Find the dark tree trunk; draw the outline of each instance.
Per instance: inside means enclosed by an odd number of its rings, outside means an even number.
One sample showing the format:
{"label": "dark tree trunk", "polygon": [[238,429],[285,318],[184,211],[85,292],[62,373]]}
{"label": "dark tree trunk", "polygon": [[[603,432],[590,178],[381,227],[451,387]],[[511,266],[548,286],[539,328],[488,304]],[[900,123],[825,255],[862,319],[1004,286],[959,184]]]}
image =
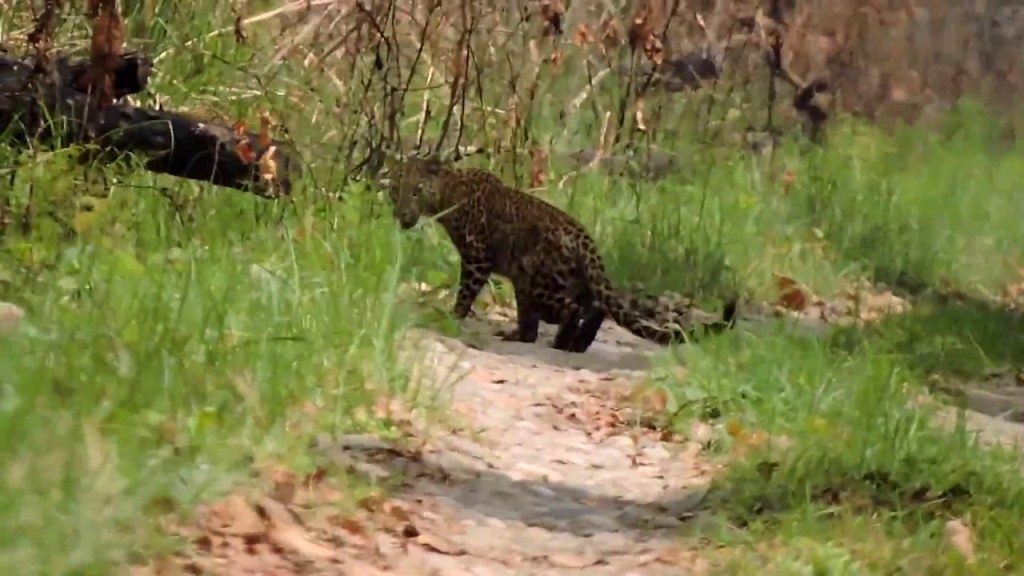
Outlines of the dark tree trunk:
{"label": "dark tree trunk", "polygon": [[[285,142],[272,140],[267,147],[261,145],[257,134],[248,133],[239,137],[230,126],[202,122],[179,113],[146,109],[118,102],[98,111],[88,94],[76,88],[77,81],[88,65],[87,61],[75,62],[58,59],[52,73],[40,72],[29,63],[0,56],[0,131],[9,141],[26,145],[31,141],[52,144],[59,140],[61,144],[94,144],[99,148],[101,157],[111,158],[123,153],[136,153],[146,158],[145,166],[148,170],[247,191],[263,197],[275,197],[291,193],[291,179],[299,168],[297,160]],[[151,70],[151,60],[139,54],[124,54],[113,74],[114,96],[118,98],[145,90]],[[275,148],[271,158],[276,167],[274,178],[267,178],[268,170],[259,167],[269,148]]]}

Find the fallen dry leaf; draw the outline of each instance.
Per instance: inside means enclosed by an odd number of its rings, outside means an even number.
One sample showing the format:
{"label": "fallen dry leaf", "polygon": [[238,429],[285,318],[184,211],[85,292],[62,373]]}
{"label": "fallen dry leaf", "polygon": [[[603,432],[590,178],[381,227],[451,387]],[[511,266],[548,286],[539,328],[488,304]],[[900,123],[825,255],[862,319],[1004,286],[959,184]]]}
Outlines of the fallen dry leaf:
{"label": "fallen dry leaf", "polygon": [[277,179],[277,164],[274,158],[277,147],[275,146],[269,146],[259,160],[259,168],[260,176],[264,181],[272,182]]}
{"label": "fallen dry leaf", "polygon": [[786,169],[782,176],[782,180],[783,188],[784,192],[788,192],[795,183],[797,179],[796,174],[792,169]]}
{"label": "fallen dry leaf", "polygon": [[620,46],[622,42],[622,35],[620,27],[617,21],[611,16],[606,16],[601,25],[601,31],[602,33],[601,42],[603,50],[607,53]]}
{"label": "fallen dry leaf", "polygon": [[530,187],[535,188],[543,187],[546,183],[547,179],[548,152],[538,147],[531,149],[531,164]]}
{"label": "fallen dry leaf", "polygon": [[411,516],[405,508],[399,501],[393,500],[389,500],[382,503],[381,508],[382,515],[381,519],[386,528],[407,538],[412,538],[418,536],[420,532],[417,527],[413,524]]}
{"label": "fallen dry leaf", "polygon": [[600,559],[591,555],[581,555],[569,553],[555,553],[546,556],[547,560],[552,564],[558,567],[580,569],[595,565]]}
{"label": "fallen dry leaf", "polygon": [[736,458],[742,458],[746,456],[747,452],[753,448],[766,445],[769,441],[770,437],[766,432],[761,430],[749,431],[744,430],[734,437],[734,442],[731,449],[731,455]]}
{"label": "fallen dry leaf", "polygon": [[330,524],[344,531],[344,540],[351,545],[362,548],[368,548],[374,543],[369,531],[359,519],[348,516],[334,515],[327,519]]}
{"label": "fallen dry leaf", "polygon": [[561,0],[541,0],[540,5],[540,11],[542,19],[544,21],[543,36],[560,35],[563,33],[563,21],[565,9]]}
{"label": "fallen dry leaf", "polygon": [[205,529],[216,534],[221,534],[245,537],[252,537],[262,534],[265,529],[264,522],[245,498],[239,495],[232,495],[225,499],[204,508],[202,524]]}
{"label": "fallen dry leaf", "polygon": [[1004,291],[1004,300],[1008,303],[1012,305],[1019,303],[1024,295],[1024,282],[1019,282],[1007,286]]}
{"label": "fallen dry leaf", "polygon": [[258,137],[259,146],[265,149],[270,147],[272,140],[270,134],[270,130],[274,123],[272,118],[266,110],[261,110],[259,115],[260,117],[260,131]]}
{"label": "fallen dry leaf", "polygon": [[653,36],[653,27],[651,23],[651,12],[650,5],[645,4],[634,13],[627,36],[631,49],[635,51],[644,48],[649,38]]}
{"label": "fallen dry leaf", "polygon": [[297,485],[297,478],[295,473],[289,470],[282,468],[276,468],[271,471],[271,477],[272,487],[271,497],[276,500],[286,505],[291,503],[295,497]]}
{"label": "fallen dry leaf", "polygon": [[382,511],[394,520],[405,523],[411,522],[411,518],[408,512],[400,502],[395,500],[389,500],[383,503]]}
{"label": "fallen dry leaf", "polygon": [[426,533],[421,533],[412,540],[423,547],[442,554],[454,556],[459,556],[465,554],[465,550],[457,544],[443,537],[434,534]]}
{"label": "fallen dry leaf", "polygon": [[232,127],[234,134],[238,142],[235,146],[235,152],[244,163],[251,164],[255,162],[257,158],[255,152],[252,147],[249,139],[247,130],[244,121],[239,120]]}
{"label": "fallen dry leaf", "polygon": [[726,424],[725,428],[727,432],[731,437],[736,438],[742,435],[745,431],[742,425],[736,420],[729,420]]}
{"label": "fallen dry leaf", "polygon": [[635,113],[634,111],[636,127],[641,133],[647,133],[647,128],[644,116],[644,109],[645,105],[643,97],[638,97],[635,103]]}
{"label": "fallen dry leaf", "polygon": [[379,510],[385,499],[382,492],[376,491],[364,497],[358,501],[357,505],[361,508],[367,511],[372,512]]}
{"label": "fallen dry leaf", "polygon": [[554,49],[550,57],[550,62],[553,67],[557,69],[563,60],[563,53],[560,51],[562,50]]}
{"label": "fallen dry leaf", "polygon": [[663,62],[664,58],[664,49],[662,41],[652,34],[644,45],[644,54],[651,62],[657,66]]}
{"label": "fallen dry leaf", "polygon": [[641,390],[634,396],[633,401],[638,408],[646,412],[663,413],[667,411],[670,399],[670,395],[667,389],[663,387],[650,387]]}
{"label": "fallen dry leaf", "polygon": [[960,519],[954,519],[949,521],[945,525],[945,534],[947,542],[964,557],[967,563],[973,563],[975,559],[973,536],[971,529]]}
{"label": "fallen dry leaf", "polygon": [[695,576],[703,576],[710,573],[711,568],[709,562],[700,556],[702,555],[694,550],[689,550],[677,547],[663,549],[656,555],[656,561],[673,566],[685,567],[686,573]]}
{"label": "fallen dry leaf", "polygon": [[868,322],[877,320],[888,314],[900,314],[906,312],[909,308],[908,301],[895,295],[889,290],[876,294],[870,294],[864,299],[859,302],[859,319]]}
{"label": "fallen dry leaf", "polygon": [[787,309],[795,311],[802,311],[808,307],[813,300],[812,295],[795,280],[791,277],[775,274],[777,288],[779,289],[780,294],[778,302],[782,306]]}
{"label": "fallen dry leaf", "polygon": [[323,544],[311,540],[307,532],[293,517],[286,507],[278,501],[266,497],[260,503],[257,510],[266,522],[267,539],[274,544],[282,548],[287,549],[311,559],[332,559],[337,557],[336,551]]}
{"label": "fallen dry leaf", "polygon": [[585,23],[580,23],[577,27],[573,37],[573,42],[578,46],[586,45],[594,40],[593,36],[588,27]]}

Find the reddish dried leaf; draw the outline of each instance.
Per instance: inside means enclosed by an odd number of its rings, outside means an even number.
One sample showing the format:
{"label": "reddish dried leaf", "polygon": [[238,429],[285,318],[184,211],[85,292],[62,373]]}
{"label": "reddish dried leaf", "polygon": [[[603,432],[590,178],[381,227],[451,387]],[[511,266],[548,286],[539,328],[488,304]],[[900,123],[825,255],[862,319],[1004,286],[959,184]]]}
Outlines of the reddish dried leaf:
{"label": "reddish dried leaf", "polygon": [[383,495],[379,492],[375,492],[359,500],[357,504],[362,509],[372,512],[379,509],[384,501]]}
{"label": "reddish dried leaf", "polygon": [[270,134],[271,127],[273,126],[273,120],[267,111],[263,110],[260,113],[260,129],[258,141],[260,147],[266,149],[271,145],[272,140]]}
{"label": "reddish dried leaf", "polygon": [[341,517],[339,516],[332,519],[332,523],[351,535],[367,542],[369,542],[369,533],[360,521],[351,517]]}
{"label": "reddish dried leaf", "polygon": [[255,536],[264,533],[264,524],[252,507],[242,496],[234,495],[204,508],[202,524],[205,529],[216,534],[223,534],[246,537]]}
{"label": "reddish dried leaf", "polygon": [[267,534],[268,540],[278,546],[314,560],[332,559],[337,557],[336,551],[319,542],[312,540],[306,530],[295,521],[285,506],[278,502],[269,498],[264,500],[260,503],[259,510],[266,520]]}
{"label": "reddish dried leaf", "polygon": [[[303,484],[310,487],[317,485],[323,482],[327,474],[327,469],[318,466],[314,472],[306,476],[303,480]],[[316,414],[316,407],[311,403],[307,402],[303,407],[302,411],[306,414],[311,415]]]}
{"label": "reddish dried leaf", "polygon": [[235,152],[244,163],[249,164],[256,162],[257,158],[256,154],[251,144],[244,120],[238,120],[232,127],[233,134],[238,141],[235,147]]}
{"label": "reddish dried leaf", "polygon": [[585,23],[580,23],[577,27],[573,36],[573,42],[578,46],[582,46],[590,43],[594,41],[593,35],[588,27]]}
{"label": "reddish dried leaf", "polygon": [[609,15],[602,21],[601,26],[602,36],[601,41],[603,49],[607,53],[620,46],[622,42],[622,36],[621,29],[617,21]]}
{"label": "reddish dried leaf", "polygon": [[563,23],[565,8],[560,0],[541,0],[540,5],[540,11],[542,19],[544,21],[543,36],[560,35],[563,33]]}
{"label": "reddish dried leaf", "polygon": [[630,47],[634,51],[643,49],[649,40],[653,35],[653,27],[651,23],[651,11],[649,5],[645,4],[634,13],[627,36]]}
{"label": "reddish dried leaf", "polygon": [[782,181],[784,190],[787,191],[795,184],[797,178],[796,174],[792,169],[787,169],[782,176]]}
{"label": "reddish dried leaf", "polygon": [[90,62],[88,68],[78,81],[78,89],[92,93],[94,105],[101,109],[110,105],[114,99],[113,78],[122,50],[124,32],[122,19],[116,6],[116,0],[91,0],[88,6],[90,15],[95,16],[90,52]]}
{"label": "reddish dried leaf", "polygon": [[740,433],[734,436],[734,442],[732,446],[731,455],[736,458],[743,458],[749,450],[753,448],[768,444],[769,437],[766,432],[759,430],[749,432],[741,429]]}
{"label": "reddish dried leaf", "polygon": [[552,53],[550,57],[550,61],[553,67],[557,68],[561,63],[563,59],[563,55],[561,51],[556,48]]}
{"label": "reddish dried leaf", "polygon": [[1024,282],[1012,283],[1004,289],[1004,298],[1009,304],[1014,304],[1020,301],[1024,295]]}
{"label": "reddish dried leaf", "polygon": [[664,51],[662,41],[652,34],[648,37],[643,46],[643,52],[648,59],[656,65],[660,65],[664,59]]}
{"label": "reddish dried leaf", "polygon": [[779,300],[780,305],[787,309],[795,311],[803,311],[808,307],[810,300],[806,292],[798,288],[794,288],[781,294]]}
{"label": "reddish dried leaf", "polygon": [[732,437],[736,438],[742,435],[745,431],[742,425],[736,420],[729,420],[726,424],[725,428],[727,433]]}
{"label": "reddish dried leaf", "polygon": [[235,148],[235,151],[243,163],[250,164],[254,163],[257,159],[256,154],[247,138],[238,143]]}
{"label": "reddish dried leaf", "polygon": [[789,277],[780,275],[776,275],[776,283],[780,293],[779,304],[785,308],[790,310],[799,311],[805,310],[811,303],[813,299],[810,293],[802,287],[793,279]]}
{"label": "reddish dried leaf", "polygon": [[399,501],[392,500],[385,501],[382,508],[383,512],[396,521],[403,523],[411,522],[411,518],[408,512]]}
{"label": "reddish dried leaf", "polygon": [[531,152],[531,164],[530,187],[537,188],[542,187],[546,184],[547,178],[547,172],[548,156],[547,152],[540,148],[534,148]]}

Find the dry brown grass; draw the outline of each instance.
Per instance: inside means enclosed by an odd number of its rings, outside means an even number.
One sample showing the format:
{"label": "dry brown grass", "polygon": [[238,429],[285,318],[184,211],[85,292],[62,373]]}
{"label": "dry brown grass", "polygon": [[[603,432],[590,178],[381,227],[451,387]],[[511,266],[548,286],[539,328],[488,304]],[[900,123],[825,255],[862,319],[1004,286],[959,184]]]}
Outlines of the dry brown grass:
{"label": "dry brown grass", "polygon": [[[1024,39],[1024,8],[997,1],[899,0],[761,0],[640,0],[626,3],[543,0],[515,4],[490,1],[438,0],[426,1],[378,0],[337,2],[297,12],[281,28],[280,58],[297,57],[308,65],[322,66],[352,106],[361,107],[391,142],[400,133],[407,149],[415,141],[453,146],[472,144],[495,150],[525,150],[537,145],[529,127],[535,102],[554,76],[579,78],[570,107],[587,97],[595,78],[627,74],[633,46],[639,68],[697,53],[718,64],[721,74],[715,92],[744,92],[749,106],[764,108],[769,69],[766,59],[776,33],[781,34],[783,66],[800,85],[824,78],[832,85],[835,109],[876,121],[900,120],[910,122],[934,118],[964,96],[974,97],[1006,113],[1024,96],[1023,53],[1018,49]],[[640,75],[619,102],[596,113],[610,119],[596,148],[634,138],[649,126],[652,104],[640,101],[647,81]],[[783,123],[796,116],[790,104],[796,85],[779,84],[776,117]],[[367,55],[377,55],[378,79],[366,72]],[[427,127],[432,119],[442,124],[441,134]],[[408,119],[411,110],[419,110],[419,119]],[[351,89],[361,82],[366,91]]]}

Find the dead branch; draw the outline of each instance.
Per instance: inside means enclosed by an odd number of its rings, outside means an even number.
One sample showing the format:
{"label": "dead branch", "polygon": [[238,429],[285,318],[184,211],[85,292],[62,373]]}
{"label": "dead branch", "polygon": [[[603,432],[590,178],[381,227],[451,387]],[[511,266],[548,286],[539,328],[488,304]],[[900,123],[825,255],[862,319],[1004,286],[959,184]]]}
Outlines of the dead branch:
{"label": "dead branch", "polygon": [[[146,157],[145,168],[151,171],[248,191],[263,197],[271,197],[291,193],[290,174],[299,167],[292,155],[285,153],[286,143],[222,125],[204,123],[175,112],[153,111],[124,104],[113,104],[101,110],[93,110],[89,94],[75,89],[75,78],[89,68],[87,63],[75,63],[56,66],[56,82],[34,80],[32,64],[0,56],[0,131],[14,144],[27,145],[31,142],[47,144],[90,144],[98,147],[103,158],[132,152]],[[148,60],[137,55],[121,56],[114,68],[114,94],[136,92],[144,86],[148,75]]]}

